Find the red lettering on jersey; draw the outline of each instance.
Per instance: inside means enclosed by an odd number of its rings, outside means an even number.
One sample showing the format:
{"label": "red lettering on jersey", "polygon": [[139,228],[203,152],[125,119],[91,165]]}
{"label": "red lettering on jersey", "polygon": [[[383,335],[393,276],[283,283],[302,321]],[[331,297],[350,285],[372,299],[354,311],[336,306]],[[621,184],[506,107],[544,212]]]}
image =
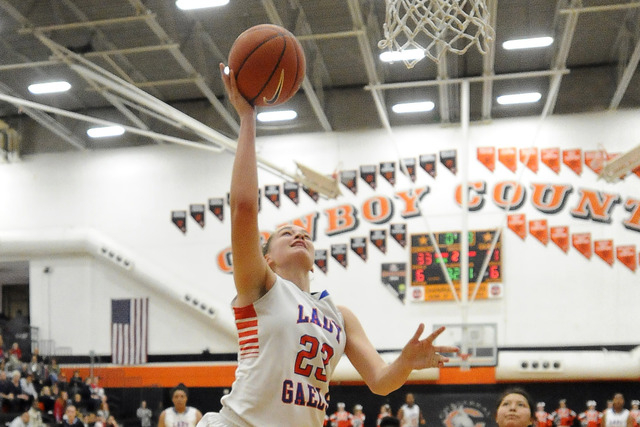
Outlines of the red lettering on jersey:
{"label": "red lettering on jersey", "polygon": [[303,216],[295,219],[289,222],[281,224],[278,227],[285,225],[290,224],[296,225],[304,229],[310,236],[312,241],[315,241],[317,236],[317,226],[318,222],[319,214],[318,212],[313,212]]}
{"label": "red lettering on jersey", "polygon": [[422,188],[418,188],[406,191],[395,192],[395,197],[403,201],[404,203],[404,208],[399,214],[404,218],[408,218],[418,216],[420,215],[419,201],[429,192],[429,187]]}
{"label": "red lettering on jersey", "polygon": [[551,214],[559,212],[563,209],[569,195],[573,191],[573,187],[569,185],[538,184],[534,183],[531,185],[533,193],[531,199],[533,206],[541,212]]}
{"label": "red lettering on jersey", "polygon": [[[480,180],[475,182],[468,182],[468,188],[470,191],[468,198],[468,207],[469,211],[476,211],[482,208],[484,204],[484,198],[480,195],[485,194],[486,190],[486,184]],[[462,207],[462,185],[457,185],[455,192],[455,199],[458,206]]]}
{"label": "red lettering on jersey", "polygon": [[634,231],[640,231],[640,200],[634,199],[628,199],[625,203],[625,209],[631,213],[631,217],[623,221],[623,225],[627,228]]}
{"label": "red lettering on jersey", "polygon": [[521,207],[524,202],[526,191],[520,184],[514,181],[504,181],[499,183],[494,187],[493,196],[493,202],[499,207],[504,209],[515,210]]}
{"label": "red lettering on jersey", "polygon": [[328,226],[325,232],[329,237],[337,234],[348,232],[356,229],[359,223],[356,215],[358,210],[352,205],[345,204],[324,211],[327,216],[328,222]]}
{"label": "red lettering on jersey", "polygon": [[584,189],[580,189],[580,199],[577,207],[570,211],[571,215],[577,218],[586,219],[591,219],[598,222],[609,223],[611,222],[611,214],[613,209],[617,203],[620,203],[620,196],[615,194],[611,194]]}
{"label": "red lettering on jersey", "polygon": [[393,215],[393,205],[390,199],[384,196],[376,196],[366,200],[362,206],[362,215],[366,221],[376,224],[380,224],[388,222]]}

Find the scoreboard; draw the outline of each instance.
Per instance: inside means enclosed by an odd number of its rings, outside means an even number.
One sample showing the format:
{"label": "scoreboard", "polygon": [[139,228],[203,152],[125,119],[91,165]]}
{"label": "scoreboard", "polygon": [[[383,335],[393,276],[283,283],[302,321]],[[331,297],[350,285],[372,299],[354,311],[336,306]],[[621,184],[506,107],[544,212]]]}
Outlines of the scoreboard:
{"label": "scoreboard", "polygon": [[[457,231],[434,233],[436,243],[432,242],[429,234],[411,234],[411,287],[416,292],[413,299],[434,300],[450,300],[454,299],[442,268],[444,266],[460,298],[461,260],[461,232]],[[493,251],[489,253],[496,230],[468,231],[469,287],[469,297],[473,294],[485,257],[489,256],[489,263],[483,275],[480,286],[476,295],[476,299],[484,299],[492,296],[488,283],[502,283],[502,262],[501,239],[499,238]],[[437,244],[440,252],[439,256],[434,245]]]}

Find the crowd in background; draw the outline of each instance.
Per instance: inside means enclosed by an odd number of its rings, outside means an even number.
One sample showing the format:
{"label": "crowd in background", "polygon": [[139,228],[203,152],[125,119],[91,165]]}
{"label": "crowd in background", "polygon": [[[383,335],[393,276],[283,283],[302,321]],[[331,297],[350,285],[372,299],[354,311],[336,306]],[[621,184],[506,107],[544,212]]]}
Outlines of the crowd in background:
{"label": "crowd in background", "polygon": [[88,377],[83,379],[77,370],[69,379],[61,370],[55,358],[46,358],[40,355],[38,349],[23,351],[16,341],[5,351],[3,338],[0,334],[0,411],[4,419],[11,420],[10,427],[40,427],[46,425],[72,426],[77,427],[119,427],[114,416],[110,413],[108,399],[104,389],[100,386],[98,377]]}

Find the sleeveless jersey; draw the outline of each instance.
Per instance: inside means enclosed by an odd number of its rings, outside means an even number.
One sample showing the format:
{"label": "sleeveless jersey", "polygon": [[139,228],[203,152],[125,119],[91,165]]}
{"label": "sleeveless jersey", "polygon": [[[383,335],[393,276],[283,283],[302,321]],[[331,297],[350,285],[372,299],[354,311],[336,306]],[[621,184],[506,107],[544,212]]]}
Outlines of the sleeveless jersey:
{"label": "sleeveless jersey", "polygon": [[273,287],[263,296],[252,304],[244,307],[233,307],[239,336],[238,366],[231,393],[223,397],[220,415],[233,426],[289,426],[294,419],[297,427],[318,427],[323,425],[327,406],[330,377],[343,354],[346,340],[343,317],[326,292],[310,294],[301,290],[293,283],[277,276]]}
{"label": "sleeveless jersey", "polygon": [[605,416],[606,416],[605,420],[606,424],[602,427],[627,427],[627,420],[629,416],[629,410],[624,409],[620,412],[616,413],[612,408],[608,408],[605,412]]}
{"label": "sleeveless jersey", "polygon": [[166,427],[196,427],[196,418],[197,412],[195,408],[187,406],[184,412],[180,413],[176,412],[174,407],[169,408],[165,410],[165,414],[164,421]]}
{"label": "sleeveless jersey", "polygon": [[400,408],[403,412],[403,417],[400,421],[401,423],[401,427],[418,427],[420,418],[420,410],[419,406],[415,404],[410,408],[406,403]]}

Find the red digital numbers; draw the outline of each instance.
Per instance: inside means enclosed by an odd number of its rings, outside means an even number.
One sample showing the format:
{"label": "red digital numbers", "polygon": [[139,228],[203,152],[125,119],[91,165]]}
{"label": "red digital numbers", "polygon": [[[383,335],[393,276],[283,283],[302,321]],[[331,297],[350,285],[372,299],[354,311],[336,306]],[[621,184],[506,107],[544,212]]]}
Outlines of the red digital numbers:
{"label": "red digital numbers", "polygon": [[433,262],[433,254],[429,252],[418,252],[416,255],[416,261],[417,265],[426,266],[430,266]]}

